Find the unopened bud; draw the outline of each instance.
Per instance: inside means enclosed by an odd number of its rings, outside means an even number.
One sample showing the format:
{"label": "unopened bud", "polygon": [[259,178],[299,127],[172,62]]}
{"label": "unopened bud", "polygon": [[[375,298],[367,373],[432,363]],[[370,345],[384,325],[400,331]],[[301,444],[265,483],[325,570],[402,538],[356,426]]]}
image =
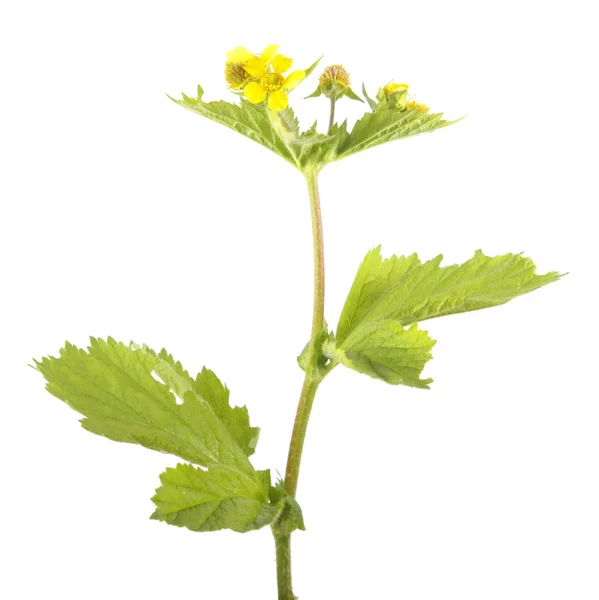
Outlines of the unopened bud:
{"label": "unopened bud", "polygon": [[350,85],[350,80],[349,75],[343,66],[339,64],[335,64],[325,68],[319,79],[319,83],[322,88],[324,94],[328,96],[327,92],[331,92],[337,95]]}
{"label": "unopened bud", "polygon": [[344,96],[348,97],[355,100],[362,101],[350,88],[350,78],[348,73],[342,65],[338,64],[334,64],[325,68],[319,78],[319,84],[315,92],[307,97],[315,97],[322,94],[334,101]]}

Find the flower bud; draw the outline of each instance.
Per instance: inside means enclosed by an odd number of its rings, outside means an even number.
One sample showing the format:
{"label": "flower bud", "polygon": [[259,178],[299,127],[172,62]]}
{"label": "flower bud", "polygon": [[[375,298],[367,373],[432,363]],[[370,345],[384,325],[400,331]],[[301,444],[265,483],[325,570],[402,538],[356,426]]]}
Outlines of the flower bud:
{"label": "flower bud", "polygon": [[382,92],[381,97],[386,99],[388,104],[389,108],[397,109],[402,111],[406,109],[408,92],[409,86],[406,84],[398,84],[391,82],[382,88]]}
{"label": "flower bud", "polygon": [[333,96],[338,97],[344,90],[350,86],[350,80],[349,75],[343,66],[339,64],[335,64],[325,68],[319,79],[319,84],[322,90],[322,93],[329,98]]}
{"label": "flower bud", "polygon": [[350,87],[350,80],[349,75],[343,66],[339,64],[335,64],[325,68],[319,79],[319,84],[314,93],[306,97],[315,97],[322,94],[333,101],[345,96],[355,100],[364,101],[356,95]]}
{"label": "flower bud", "polygon": [[409,84],[399,84],[391,82],[384,86],[383,90],[386,96],[388,96],[395,93],[402,94],[406,93],[409,88]]}

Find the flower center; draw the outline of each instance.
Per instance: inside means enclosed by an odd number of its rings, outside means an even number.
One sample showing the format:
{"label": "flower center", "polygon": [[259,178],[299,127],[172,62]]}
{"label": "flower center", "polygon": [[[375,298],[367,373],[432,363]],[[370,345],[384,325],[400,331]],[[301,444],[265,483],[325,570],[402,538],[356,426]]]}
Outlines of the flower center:
{"label": "flower center", "polygon": [[268,73],[261,81],[262,86],[270,93],[277,91],[282,87],[284,79],[283,76],[277,73]]}

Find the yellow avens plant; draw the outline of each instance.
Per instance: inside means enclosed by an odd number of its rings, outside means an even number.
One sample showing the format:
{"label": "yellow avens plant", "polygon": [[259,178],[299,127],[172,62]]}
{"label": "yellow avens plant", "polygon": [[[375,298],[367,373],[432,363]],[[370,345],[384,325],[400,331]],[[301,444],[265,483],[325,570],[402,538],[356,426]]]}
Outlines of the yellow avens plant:
{"label": "yellow avens plant", "polygon": [[[318,174],[328,164],[388,142],[444,128],[457,121],[448,121],[411,97],[408,83],[381,82],[373,99],[361,85],[362,98],[350,86],[350,75],[340,63],[324,67],[309,98],[324,96],[328,101],[328,127],[321,131],[316,123],[303,131],[289,102],[297,97],[297,89],[319,65],[320,59],[306,68],[294,69],[294,60],[279,52],[279,45],[270,44],[257,54],[239,45],[226,55],[224,78],[229,90],[238,96],[234,102],[219,101],[205,102],[203,89],[198,86],[196,98],[185,95],[174,102],[190,111],[217,122],[257,142],[297,168],[306,179],[312,223],[314,272],[312,326],[297,361],[304,374],[284,477],[276,480],[269,470],[256,470],[250,460],[258,442],[259,428],[250,425],[247,408],[230,405],[228,388],[206,367],[193,377],[165,349],[157,352],[144,345],[92,338],[86,350],[67,343],[57,357],[48,356],[34,363],[47,381],[47,390],[83,415],[82,426],[91,432],[119,442],[133,443],[177,456],[184,461],[160,474],[160,484],[153,499],[156,508],[151,518],[200,533],[224,529],[243,532],[269,527],[275,539],[278,600],[292,600],[291,537],[294,531],[306,529],[297,494],[302,452],[312,406],[321,381],[339,366],[391,384],[427,389],[432,380],[421,376],[435,342],[421,326],[421,321],[496,306],[557,280],[561,276],[555,272],[539,275],[532,260],[516,253],[490,257],[478,249],[466,263],[442,266],[442,255],[423,261],[415,254],[382,256],[380,246],[369,251],[358,269],[335,328],[330,328],[325,320],[325,264]],[[365,113],[352,127],[336,120],[336,105],[343,97],[364,103]]]}

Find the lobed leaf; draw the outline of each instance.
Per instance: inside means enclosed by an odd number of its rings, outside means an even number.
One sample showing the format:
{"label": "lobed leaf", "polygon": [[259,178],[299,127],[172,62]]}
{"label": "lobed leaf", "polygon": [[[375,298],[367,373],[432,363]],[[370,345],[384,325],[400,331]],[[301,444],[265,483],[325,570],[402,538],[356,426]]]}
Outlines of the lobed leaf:
{"label": "lobed leaf", "polygon": [[419,378],[428,360],[432,357],[430,352],[435,343],[428,335],[426,331],[419,330],[415,324],[406,330],[398,321],[386,320],[373,323],[366,323],[358,327],[346,338],[342,341],[333,340],[325,343],[323,350],[328,357],[356,371],[395,385],[403,385],[420,388],[428,388],[432,380]]}
{"label": "lobed leaf", "polygon": [[[321,134],[316,131],[315,125],[301,133],[298,120],[290,107],[278,112],[269,110],[265,104],[252,104],[241,96],[239,105],[223,101],[203,102],[203,87],[198,86],[197,97],[193,98],[183,94],[181,100],[170,98],[175,102],[187,109],[228,127],[257,142],[283,158],[301,171],[320,170],[328,163],[383,143],[448,126],[456,121],[444,121],[441,114],[429,114],[415,109],[403,111],[389,109],[365,114],[348,133],[347,122],[335,124],[329,133]],[[316,67],[317,61],[307,72]],[[371,107],[373,101],[369,99]]]}
{"label": "lobed leaf", "polygon": [[556,271],[537,276],[534,261],[517,254],[510,254],[494,257],[487,257],[479,249],[471,259],[460,265],[440,266],[442,255],[423,264],[416,254],[382,259],[379,246],[368,253],[359,269],[341,314],[336,334],[337,343],[343,341],[350,333],[364,322],[369,323],[385,320],[393,320],[405,325],[441,316],[476,310],[498,305],[557,280],[560,276]]}
{"label": "lobed leaf", "polygon": [[417,329],[417,322],[441,316],[496,306],[557,280],[561,276],[555,272],[537,276],[533,261],[515,253],[490,258],[478,250],[472,258],[461,265],[440,266],[442,255],[423,264],[416,254],[383,259],[378,246],[368,253],[359,268],[342,311],[335,336],[323,343],[323,351],[330,360],[341,363],[352,369],[390,383],[426,388],[431,380],[421,380],[420,375],[427,361],[431,358],[430,351],[435,343],[426,332]]}
{"label": "lobed leaf", "polygon": [[179,464],[174,468],[168,468],[160,477],[161,484],[152,500],[157,507],[151,519],[163,521],[176,526],[185,527],[193,531],[204,532],[228,529],[241,533],[261,528],[272,523],[283,509],[282,503],[269,503],[268,489],[270,484],[270,476],[268,472],[257,473],[255,478],[241,477],[238,472],[222,467],[213,467],[206,471],[188,464]]}
{"label": "lobed leaf", "polygon": [[[294,156],[290,151],[284,139],[273,130],[270,115],[271,111],[265,106],[252,104],[242,97],[239,105],[220,100],[221,101],[204,102],[202,98],[205,91],[198,85],[196,99],[183,94],[180,100],[171,98],[174,102],[187,109],[232,129],[267,148],[295,166],[298,166]],[[292,112],[288,108],[287,115]]]}
{"label": "lobed leaf", "polygon": [[403,111],[395,110],[386,110],[378,112],[368,112],[356,122],[350,133],[339,131],[340,138],[335,160],[343,158],[384,143],[446,127],[460,121],[448,121],[442,119],[443,113],[430,114],[426,112],[418,112],[416,108]]}
{"label": "lobed leaf", "polygon": [[165,350],[157,353],[146,346],[124,345],[109,337],[106,341],[92,338],[87,352],[67,343],[58,358],[45,357],[35,365],[46,379],[48,391],[85,416],[80,423],[90,431],[116,441],[135,443],[156,450],[173,454],[205,468],[184,464],[166,470],[161,477],[162,484],[153,499],[157,507],[152,518],[198,531],[210,531],[226,528],[241,532],[260,528],[280,518],[289,500],[282,497],[271,499],[270,472],[256,472],[248,458],[255,450],[259,429],[250,426],[247,408],[229,405],[229,392],[212,371],[204,368],[195,379]]}
{"label": "lobed leaf", "polygon": [[[255,439],[255,429],[242,419],[234,420],[234,428],[230,429],[234,409],[222,409],[223,398],[207,400],[198,390],[206,390],[208,386],[197,386],[182,367],[164,351],[159,355],[147,348],[129,347],[110,338],[106,341],[92,338],[87,351],[67,343],[60,352],[60,358],[46,357],[35,364],[46,379],[48,391],[83,415],[82,426],[92,432],[116,441],[134,443],[156,450],[173,454],[191,462],[204,466],[224,466],[254,476],[255,472],[248,459],[248,452],[238,444],[237,439]],[[214,395],[219,386],[213,380],[207,397]]]}

